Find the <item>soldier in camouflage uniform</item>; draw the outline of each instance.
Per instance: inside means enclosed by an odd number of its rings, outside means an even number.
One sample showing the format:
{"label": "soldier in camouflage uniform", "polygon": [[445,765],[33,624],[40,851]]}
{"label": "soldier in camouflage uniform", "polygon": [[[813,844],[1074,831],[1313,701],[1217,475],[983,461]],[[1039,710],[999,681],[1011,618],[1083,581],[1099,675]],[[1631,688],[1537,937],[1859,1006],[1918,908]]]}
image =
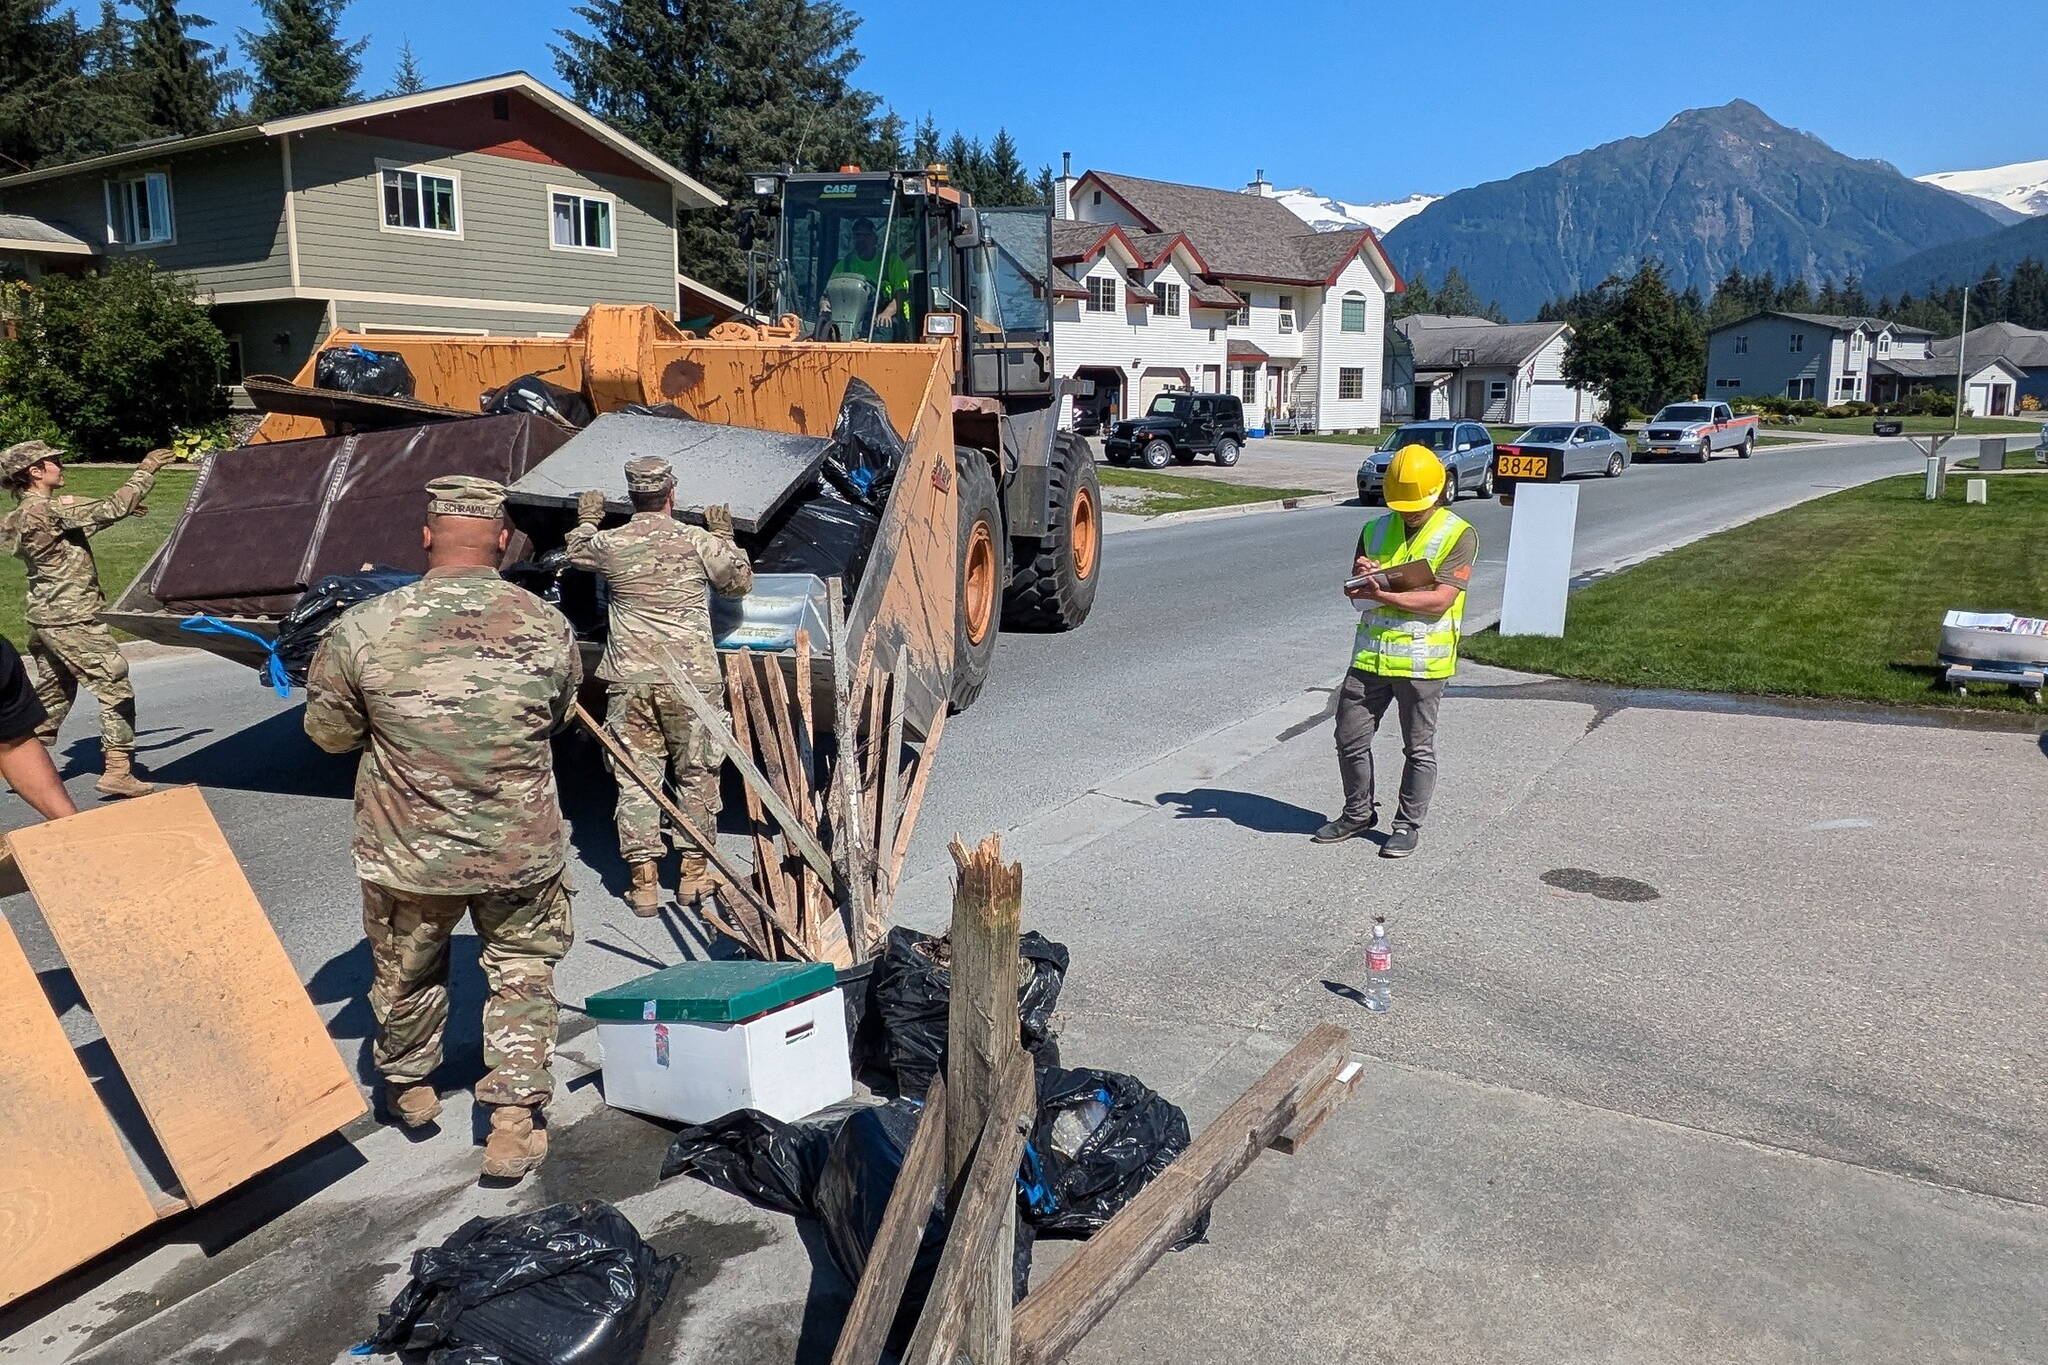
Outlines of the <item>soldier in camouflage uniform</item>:
{"label": "soldier in camouflage uniform", "polygon": [[565,872],[566,838],[548,741],[567,719],[581,678],[580,656],[568,621],[538,598],[500,578],[496,566],[507,542],[502,485],[483,479],[450,476],[429,483],[428,571],[422,580],[346,611],[322,643],[309,669],[305,731],[327,752],[365,749],[356,780],[354,850],[374,971],[369,1000],[379,1028],[374,1053],[391,1109],[406,1126],[422,1127],[440,1114],[440,1101],[428,1078],[440,1061],[446,1018],[449,939],[466,912],[475,924],[489,996],[483,1009],[485,1075],[475,1094],[492,1112],[483,1173],[514,1180],[541,1164],[547,1135],[535,1122],[554,1091],[550,1067],[558,1022],[552,969],[574,942]]}
{"label": "soldier in camouflage uniform", "polygon": [[29,440],[0,451],[0,481],[16,496],[19,505],[0,523],[0,544],[23,561],[27,572],[28,653],[35,666],[37,694],[48,715],[37,736],[52,747],[82,683],[99,699],[104,769],[95,789],[106,798],[147,795],[154,788],[133,774],[135,702],[127,661],[98,613],[106,607],[88,537],[123,519],[147,511],[142,505],[160,469],[175,458],[169,450],[152,451],[119,490],[102,500],[58,496],[65,480],[59,450],[43,442]]}
{"label": "soldier in camouflage uniform", "polygon": [[[609,637],[597,674],[608,683],[608,723],[642,775],[656,787],[672,771],[684,813],[705,830],[713,829],[720,806],[720,760],[710,737],[664,678],[663,664],[676,668],[714,707],[723,707],[724,692],[710,621],[709,591],[735,598],[750,591],[754,576],[746,555],[734,542],[731,515],[723,505],[705,509],[703,531],[674,518],[674,474],[665,460],[641,456],[625,464],[628,494],[635,511],[626,524],[601,532],[605,498],[600,491],[584,492],[578,503],[579,524],[566,539],[571,564],[603,575],[610,592]],[[657,864],[664,851],[659,809],[638,784],[617,773],[616,821],[621,852],[632,874],[627,904],[642,917],[658,914],[661,898]],[[711,889],[704,853],[678,833],[683,858],[677,896],[686,903]]]}

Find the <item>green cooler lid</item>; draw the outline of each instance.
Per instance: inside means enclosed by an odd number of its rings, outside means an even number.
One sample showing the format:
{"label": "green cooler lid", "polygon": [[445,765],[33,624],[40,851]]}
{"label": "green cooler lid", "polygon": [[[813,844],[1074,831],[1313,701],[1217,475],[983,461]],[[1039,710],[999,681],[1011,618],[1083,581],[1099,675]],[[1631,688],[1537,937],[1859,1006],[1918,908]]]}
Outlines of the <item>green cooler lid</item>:
{"label": "green cooler lid", "polygon": [[734,1022],[752,1018],[837,985],[837,973],[829,963],[772,963],[753,961],[685,962],[587,997],[586,1013],[600,1021],[675,1021]]}

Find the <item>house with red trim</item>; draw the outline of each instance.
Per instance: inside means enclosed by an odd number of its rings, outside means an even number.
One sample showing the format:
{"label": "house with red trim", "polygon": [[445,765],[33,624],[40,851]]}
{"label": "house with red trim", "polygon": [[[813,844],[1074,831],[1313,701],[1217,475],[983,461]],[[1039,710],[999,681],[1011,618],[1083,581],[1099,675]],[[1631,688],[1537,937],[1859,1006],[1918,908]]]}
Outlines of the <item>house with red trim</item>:
{"label": "house with red trim", "polygon": [[1376,429],[1384,414],[1386,297],[1404,286],[1370,229],[1315,233],[1279,201],[1254,192],[1221,190],[1091,170],[1075,178],[1070,170],[1055,182],[1055,356],[1063,374],[1095,380],[1096,397],[1080,400],[1079,422],[1140,412],[1157,392],[1178,388],[1236,393],[1245,403],[1247,426],[1256,431],[1343,432]]}
{"label": "house with red trim", "polygon": [[234,373],[293,374],[329,330],[565,335],[593,303],[652,303],[688,321],[735,311],[740,305],[677,274],[676,214],[723,204],[722,197],[527,74],[513,73],[412,94],[144,144],[87,160],[0,176],[0,264],[21,275],[95,268],[110,260],[140,256],[192,279],[230,340]]}

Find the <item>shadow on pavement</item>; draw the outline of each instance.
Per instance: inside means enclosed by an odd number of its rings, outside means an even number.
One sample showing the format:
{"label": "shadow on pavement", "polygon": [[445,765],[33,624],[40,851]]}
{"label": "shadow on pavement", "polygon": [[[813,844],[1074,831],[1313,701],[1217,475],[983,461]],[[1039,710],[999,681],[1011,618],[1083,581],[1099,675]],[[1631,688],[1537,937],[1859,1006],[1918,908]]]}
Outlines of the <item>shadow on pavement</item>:
{"label": "shadow on pavement", "polygon": [[[478,957],[479,942],[465,922],[450,942],[448,969],[449,1016],[443,1046],[443,1061],[432,1078],[444,1095],[470,1089],[483,1076],[481,1011],[486,992]],[[307,982],[308,992],[316,1006],[340,1003],[342,1007],[328,1023],[329,1034],[339,1044],[356,1043],[354,1067],[360,1084],[374,1089],[380,1083],[371,1048],[376,1025],[367,999],[372,972],[368,940],[359,940],[348,950],[326,961]]]}
{"label": "shadow on pavement", "polygon": [[1223,819],[1244,828],[1263,833],[1304,835],[1312,833],[1326,821],[1324,815],[1293,804],[1257,794],[1221,789],[1198,788],[1189,791],[1159,793],[1155,799],[1159,805],[1177,807],[1175,819]]}
{"label": "shadow on pavement", "polygon": [[352,794],[357,755],[328,755],[304,735],[302,706],[276,713],[210,744],[149,770],[149,779],[165,785],[192,783],[204,786],[292,796],[347,798]]}

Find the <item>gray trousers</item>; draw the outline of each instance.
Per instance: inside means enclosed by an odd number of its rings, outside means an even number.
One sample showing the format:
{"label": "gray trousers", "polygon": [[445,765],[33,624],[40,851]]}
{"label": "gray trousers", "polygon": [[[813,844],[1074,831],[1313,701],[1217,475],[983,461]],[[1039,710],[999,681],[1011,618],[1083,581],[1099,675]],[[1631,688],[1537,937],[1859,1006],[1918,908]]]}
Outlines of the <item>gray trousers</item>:
{"label": "gray trousers", "polygon": [[1418,680],[1391,678],[1354,668],[1348,671],[1338,693],[1335,733],[1344,798],[1343,818],[1365,819],[1376,811],[1372,744],[1389,705],[1397,707],[1403,742],[1404,762],[1396,822],[1419,827],[1426,815],[1436,783],[1437,769],[1434,741],[1438,707],[1450,679]]}

